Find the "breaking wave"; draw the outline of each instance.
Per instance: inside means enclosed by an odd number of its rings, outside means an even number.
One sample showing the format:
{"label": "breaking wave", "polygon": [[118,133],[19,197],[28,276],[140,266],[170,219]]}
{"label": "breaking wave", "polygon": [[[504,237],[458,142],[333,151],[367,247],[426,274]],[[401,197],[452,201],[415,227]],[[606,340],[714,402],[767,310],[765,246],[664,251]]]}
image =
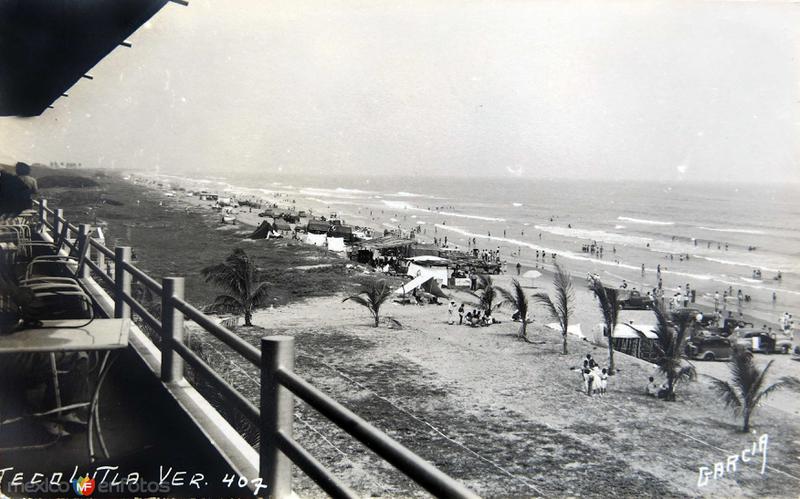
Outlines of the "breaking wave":
{"label": "breaking wave", "polygon": [[717,232],[734,233],[750,234],[757,235],[761,235],[765,233],[759,230],[745,229],[727,228],[714,228],[699,226],[698,229]]}
{"label": "breaking wave", "polygon": [[617,219],[623,221],[634,223],[652,225],[659,225],[663,226],[674,225],[674,222],[668,221],[669,222],[643,219],[640,219],[629,217],[618,216]]}

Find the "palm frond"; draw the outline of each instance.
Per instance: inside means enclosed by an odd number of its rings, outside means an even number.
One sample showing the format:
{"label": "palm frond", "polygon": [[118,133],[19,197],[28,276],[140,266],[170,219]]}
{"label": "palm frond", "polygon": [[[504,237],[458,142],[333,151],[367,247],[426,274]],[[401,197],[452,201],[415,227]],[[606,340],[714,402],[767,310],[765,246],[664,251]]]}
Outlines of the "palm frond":
{"label": "palm frond", "polygon": [[711,377],[712,387],[721,397],[726,407],[733,409],[734,413],[737,417],[741,414],[742,408],[742,402],[734,387],[728,382]]}
{"label": "palm frond", "polygon": [[543,306],[547,311],[548,315],[553,319],[558,321],[561,326],[561,318],[558,310],[548,294],[544,293],[537,293],[533,295],[533,300]]}
{"label": "palm frond", "polygon": [[365,307],[369,308],[371,307],[371,303],[365,298],[359,295],[353,295],[343,299],[342,302],[348,301],[349,300],[354,302]]}
{"label": "palm frond", "polygon": [[777,390],[785,388],[790,388],[796,390],[800,387],[800,380],[793,377],[783,377],[778,382],[774,383],[759,393],[755,398],[753,402],[754,407],[758,405],[762,399],[765,399]]}

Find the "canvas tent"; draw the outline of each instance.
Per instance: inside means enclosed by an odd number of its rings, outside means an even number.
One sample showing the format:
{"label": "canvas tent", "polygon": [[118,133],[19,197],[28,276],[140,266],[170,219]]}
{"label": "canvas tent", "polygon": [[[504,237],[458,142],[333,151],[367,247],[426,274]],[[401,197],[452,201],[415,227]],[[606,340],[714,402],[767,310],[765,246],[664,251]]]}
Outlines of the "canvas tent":
{"label": "canvas tent", "polygon": [[266,221],[262,221],[262,223],[258,227],[249,237],[249,239],[263,239],[268,238],[273,229],[270,223]]}
{"label": "canvas tent", "polygon": [[340,252],[345,252],[346,250],[343,238],[331,237],[327,237],[327,248],[329,251]]}
{"label": "canvas tent", "polygon": [[448,297],[441,289],[432,275],[421,275],[402,285],[393,293],[403,295],[407,293],[411,293],[415,288],[420,288],[429,293],[440,298],[444,298],[447,299]]}
{"label": "canvas tent", "polygon": [[448,277],[448,271],[447,267],[426,267],[410,262],[406,274],[413,277],[420,276],[430,276],[442,283],[447,283]]}
{"label": "canvas tent", "polygon": [[[585,338],[585,337],[581,329],[580,324],[574,324],[572,325],[568,325],[567,332],[579,338]],[[550,323],[545,326],[559,332],[562,331],[560,323]]]}
{"label": "canvas tent", "polygon": [[327,236],[324,234],[307,233],[306,238],[306,243],[311,244],[316,246],[325,247],[327,246],[326,242]]}

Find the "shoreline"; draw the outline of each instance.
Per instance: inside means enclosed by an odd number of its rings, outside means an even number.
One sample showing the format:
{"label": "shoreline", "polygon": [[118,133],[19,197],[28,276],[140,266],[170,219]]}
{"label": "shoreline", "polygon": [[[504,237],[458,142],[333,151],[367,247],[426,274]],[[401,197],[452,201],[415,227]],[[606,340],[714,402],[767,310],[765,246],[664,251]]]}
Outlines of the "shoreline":
{"label": "shoreline", "polygon": [[[640,274],[640,269],[632,265],[582,254],[540,246],[510,238],[469,233],[469,237],[473,237],[478,241],[505,243],[499,246],[506,270],[506,275],[512,276],[517,262],[521,264],[523,273],[527,270],[539,270],[552,268],[552,259],[543,255],[556,252],[562,258],[579,261],[591,266],[594,271],[602,272],[601,279],[608,285],[618,288],[625,279],[632,288],[644,292],[655,287],[655,283],[647,282],[648,278],[655,279],[656,272],[655,267],[647,267],[644,279]],[[709,288],[708,279],[697,279],[697,275],[661,267],[666,299],[688,281],[697,293],[696,301],[689,306],[713,311],[713,290]],[[279,210],[288,211],[292,210],[320,214],[318,207],[298,199],[291,198],[279,189],[236,189],[230,187],[221,192],[241,200],[258,199],[277,205]],[[131,172],[131,181],[157,192],[172,191],[169,182],[188,191],[203,188],[215,192],[209,182],[168,175],[163,176],[169,184],[159,187],[159,180],[142,178],[144,183],[133,180],[139,174]],[[391,226],[391,220],[400,221],[381,210],[382,217],[374,215],[370,218],[362,214],[360,207],[355,213],[351,210],[343,210],[338,213],[348,224],[369,227],[377,234],[382,233],[384,226]],[[768,310],[758,309],[745,303],[742,307],[743,319],[756,325],[765,324],[777,331],[780,308],[773,306]],[[258,218],[258,210],[241,207],[237,216],[237,226],[255,227],[268,218]],[[210,211],[210,203],[178,191],[174,197],[164,199],[170,200]],[[451,231],[452,227],[440,224],[424,224],[426,228],[434,227],[434,234],[422,233],[415,234],[415,240],[432,245],[434,237],[441,236],[438,230]],[[575,280],[581,281],[584,275],[574,269],[576,265],[566,264]],[[471,248],[449,242],[448,247],[467,251]],[[542,259],[533,259],[536,246],[543,252]],[[737,315],[736,300],[729,302],[729,309]],[[729,281],[730,286],[748,287],[746,283],[736,283]],[[255,196],[254,191],[261,192],[260,196]],[[757,289],[756,283],[749,286]],[[332,204],[327,207],[334,207],[338,205]],[[509,249],[516,246],[516,251]]]}

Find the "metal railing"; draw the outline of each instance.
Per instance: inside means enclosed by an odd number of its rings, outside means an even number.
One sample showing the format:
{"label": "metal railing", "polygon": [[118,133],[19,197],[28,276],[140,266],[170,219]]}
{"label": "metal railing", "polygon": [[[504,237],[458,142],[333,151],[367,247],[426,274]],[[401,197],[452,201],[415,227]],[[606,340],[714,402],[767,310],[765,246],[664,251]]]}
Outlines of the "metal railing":
{"label": "metal railing", "polygon": [[[113,289],[114,318],[129,318],[134,314],[158,334],[161,354],[161,382],[171,384],[183,381],[185,363],[218,390],[224,399],[235,407],[260,430],[259,465],[261,478],[269,496],[280,498],[290,496],[292,489],[291,476],[292,465],[296,466],[332,497],[358,497],[355,493],[340,481],[293,438],[294,398],[299,398],[322,415],[435,496],[460,498],[477,497],[474,493],[298,376],[294,371],[294,338],[286,336],[269,336],[261,339],[260,349],[250,344],[184,300],[184,277],[166,277],[160,284],[131,263],[131,247],[118,246],[112,251],[91,237],[91,228],[88,224],[72,225],[64,218],[63,210],[49,208],[45,199],[38,202],[39,226],[42,231],[50,231],[56,243],[86,256],[76,272],[83,278],[92,278],[92,272]],[[245,360],[261,370],[261,387],[259,408],[226,381],[199,355],[184,342],[184,318],[191,320],[237,353]],[[134,279],[161,299],[161,320],[157,318],[132,296],[132,283]],[[106,258],[113,259],[113,275],[109,275]]]}

